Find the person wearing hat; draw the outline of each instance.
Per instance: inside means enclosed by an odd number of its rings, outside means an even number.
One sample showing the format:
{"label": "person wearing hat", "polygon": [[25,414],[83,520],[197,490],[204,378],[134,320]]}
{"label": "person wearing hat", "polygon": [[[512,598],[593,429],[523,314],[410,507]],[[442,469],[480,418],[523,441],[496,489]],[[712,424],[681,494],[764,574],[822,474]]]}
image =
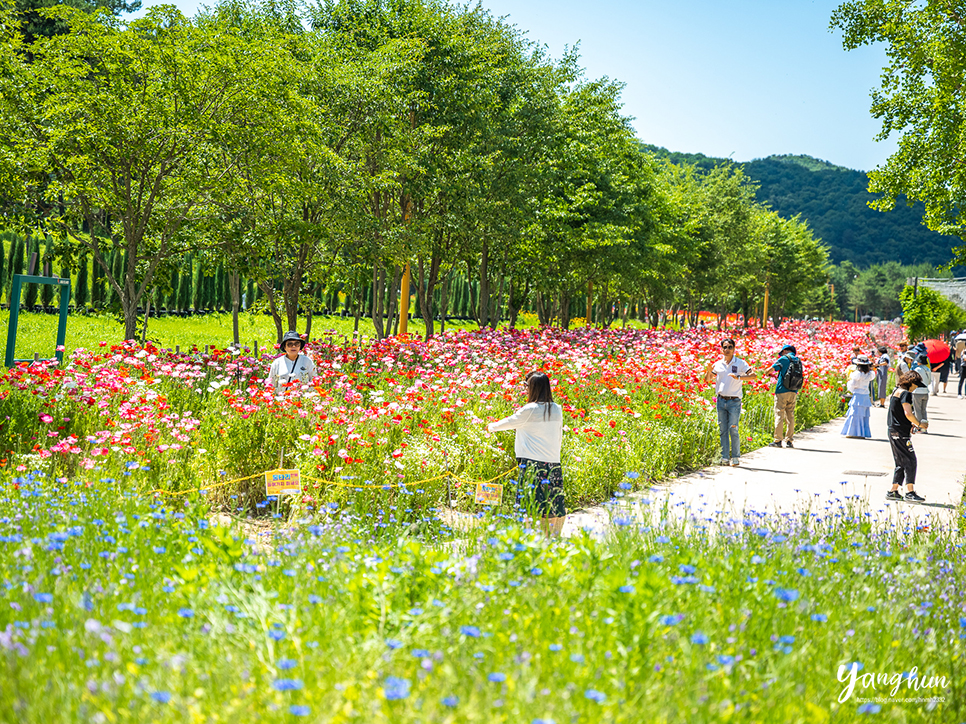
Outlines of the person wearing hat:
{"label": "person wearing hat", "polygon": [[852,360],[855,368],[851,373],[847,382],[847,389],[852,395],[848,408],[846,419],[841,433],[844,437],[867,439],[871,438],[870,417],[870,411],[872,404],[869,385],[875,378],[876,374],[872,366],[872,362],[867,355],[859,354]]}
{"label": "person wearing hat", "polygon": [[910,371],[915,361],[916,355],[912,351],[908,349],[908,345],[904,342],[899,344],[899,352],[897,356],[896,373],[897,378],[903,374]]}
{"label": "person wearing hat", "polygon": [[770,447],[782,447],[782,439],[785,439],[785,447],[794,448],[793,440],[795,425],[795,408],[797,401],[797,394],[804,381],[800,359],[796,356],[796,348],[791,343],[785,343],[781,349],[779,358],[772,366],[772,370],[777,371],[774,412],[775,416],[774,442],[770,443]]}
{"label": "person wearing hat", "polygon": [[306,343],[295,331],[287,331],[283,337],[279,345],[284,354],[274,360],[270,368],[268,378],[268,384],[274,388],[276,395],[282,396],[288,391],[292,391],[300,385],[307,385],[316,375],[316,369],[314,363],[310,357],[302,353]]}

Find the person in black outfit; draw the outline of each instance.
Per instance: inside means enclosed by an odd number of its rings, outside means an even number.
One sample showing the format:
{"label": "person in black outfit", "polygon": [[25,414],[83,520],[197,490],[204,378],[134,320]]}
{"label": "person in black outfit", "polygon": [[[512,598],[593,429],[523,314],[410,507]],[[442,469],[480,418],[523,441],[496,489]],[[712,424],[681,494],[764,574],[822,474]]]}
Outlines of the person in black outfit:
{"label": "person in black outfit", "polygon": [[[896,467],[894,473],[892,489],[886,495],[886,501],[904,501],[912,503],[923,503],[925,498],[917,494],[914,489],[917,466],[917,458],[911,442],[911,435],[913,427],[924,429],[928,426],[928,420],[918,421],[914,415],[912,405],[913,397],[911,393],[918,387],[923,387],[923,380],[917,372],[911,371],[901,375],[898,385],[889,398],[887,421],[891,446]],[[904,497],[898,489],[904,480],[907,486],[907,491]]]}

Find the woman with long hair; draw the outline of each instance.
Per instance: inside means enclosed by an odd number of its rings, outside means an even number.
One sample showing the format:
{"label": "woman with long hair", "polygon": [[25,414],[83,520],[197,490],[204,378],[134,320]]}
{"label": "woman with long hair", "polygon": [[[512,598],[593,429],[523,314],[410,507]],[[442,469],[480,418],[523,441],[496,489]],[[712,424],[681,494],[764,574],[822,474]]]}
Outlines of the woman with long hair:
{"label": "woman with long hair", "polygon": [[544,372],[534,371],[526,375],[527,403],[507,418],[488,424],[489,431],[516,430],[515,455],[521,470],[521,481],[531,480],[533,485],[533,506],[541,516],[543,529],[548,535],[560,536],[566,514],[560,453],[562,440],[563,416],[562,408],[554,402],[549,378]]}
{"label": "woman with long hair", "polygon": [[855,368],[851,373],[847,382],[847,390],[852,393],[845,422],[841,434],[850,438],[871,438],[870,417],[870,409],[872,405],[869,385],[876,377],[876,373],[872,368],[872,362],[866,355],[860,354],[852,360]]}

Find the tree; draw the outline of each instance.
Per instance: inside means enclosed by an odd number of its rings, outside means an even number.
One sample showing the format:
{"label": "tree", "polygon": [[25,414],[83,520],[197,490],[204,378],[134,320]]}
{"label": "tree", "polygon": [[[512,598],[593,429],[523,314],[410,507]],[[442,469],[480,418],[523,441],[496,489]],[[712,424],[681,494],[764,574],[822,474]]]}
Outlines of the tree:
{"label": "tree", "polygon": [[[279,72],[274,43],[255,44],[240,37],[230,24],[213,21],[191,24],[172,6],[162,6],[126,26],[105,13],[91,14],[61,6],[49,10],[50,15],[67,23],[70,33],[39,39],[28,46],[33,60],[7,58],[7,72],[0,75],[0,147],[9,148],[29,166],[49,171],[52,180],[41,189],[45,199],[63,210],[47,222],[69,241],[61,252],[70,256],[87,249],[119,298],[127,339],[135,336],[139,301],[153,285],[157,267],[170,256],[181,256],[192,242],[181,233],[184,227],[217,211],[210,203],[236,162],[237,144],[247,134],[269,132],[257,125],[266,107],[264,90],[284,84],[288,76]],[[119,279],[108,268],[104,245],[125,250],[127,262]]]}
{"label": "tree", "polygon": [[[884,195],[871,206],[883,211],[892,210],[900,193],[925,204],[924,224],[941,233],[962,237],[966,230],[966,217],[962,213],[966,200],[966,120],[963,78],[966,74],[966,14],[961,3],[944,1],[894,0],[851,0],[842,4],[832,15],[831,26],[842,31],[844,48],[851,49],[874,43],[885,43],[889,63],[883,70],[881,86],[872,95],[871,115],[882,120],[882,129],[877,138],[884,141],[894,132],[899,134],[898,150],[870,174],[869,191]],[[953,250],[960,263],[966,263],[966,245]]]}
{"label": "tree", "polygon": [[961,309],[934,290],[924,287],[915,288],[911,286],[905,286],[900,294],[900,298],[904,315],[904,321],[907,326],[910,339],[919,340],[937,337],[952,330],[966,327],[966,310]]}
{"label": "tree", "polygon": [[76,308],[81,309],[86,307],[89,299],[88,276],[88,259],[85,255],[81,255],[78,261],[78,269],[76,283],[74,287],[74,299]]}

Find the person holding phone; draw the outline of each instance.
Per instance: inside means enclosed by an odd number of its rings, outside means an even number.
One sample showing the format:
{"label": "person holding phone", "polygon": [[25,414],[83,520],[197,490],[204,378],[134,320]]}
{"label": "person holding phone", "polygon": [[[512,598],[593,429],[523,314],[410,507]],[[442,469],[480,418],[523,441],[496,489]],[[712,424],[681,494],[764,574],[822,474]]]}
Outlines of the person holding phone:
{"label": "person holding phone", "polygon": [[740,462],[740,440],[738,425],[741,412],[742,384],[744,380],[754,378],[755,374],[751,367],[742,359],[735,355],[735,340],[729,337],[720,343],[722,358],[708,366],[704,373],[704,380],[708,385],[714,381],[721,450],[721,465],[739,466]]}

